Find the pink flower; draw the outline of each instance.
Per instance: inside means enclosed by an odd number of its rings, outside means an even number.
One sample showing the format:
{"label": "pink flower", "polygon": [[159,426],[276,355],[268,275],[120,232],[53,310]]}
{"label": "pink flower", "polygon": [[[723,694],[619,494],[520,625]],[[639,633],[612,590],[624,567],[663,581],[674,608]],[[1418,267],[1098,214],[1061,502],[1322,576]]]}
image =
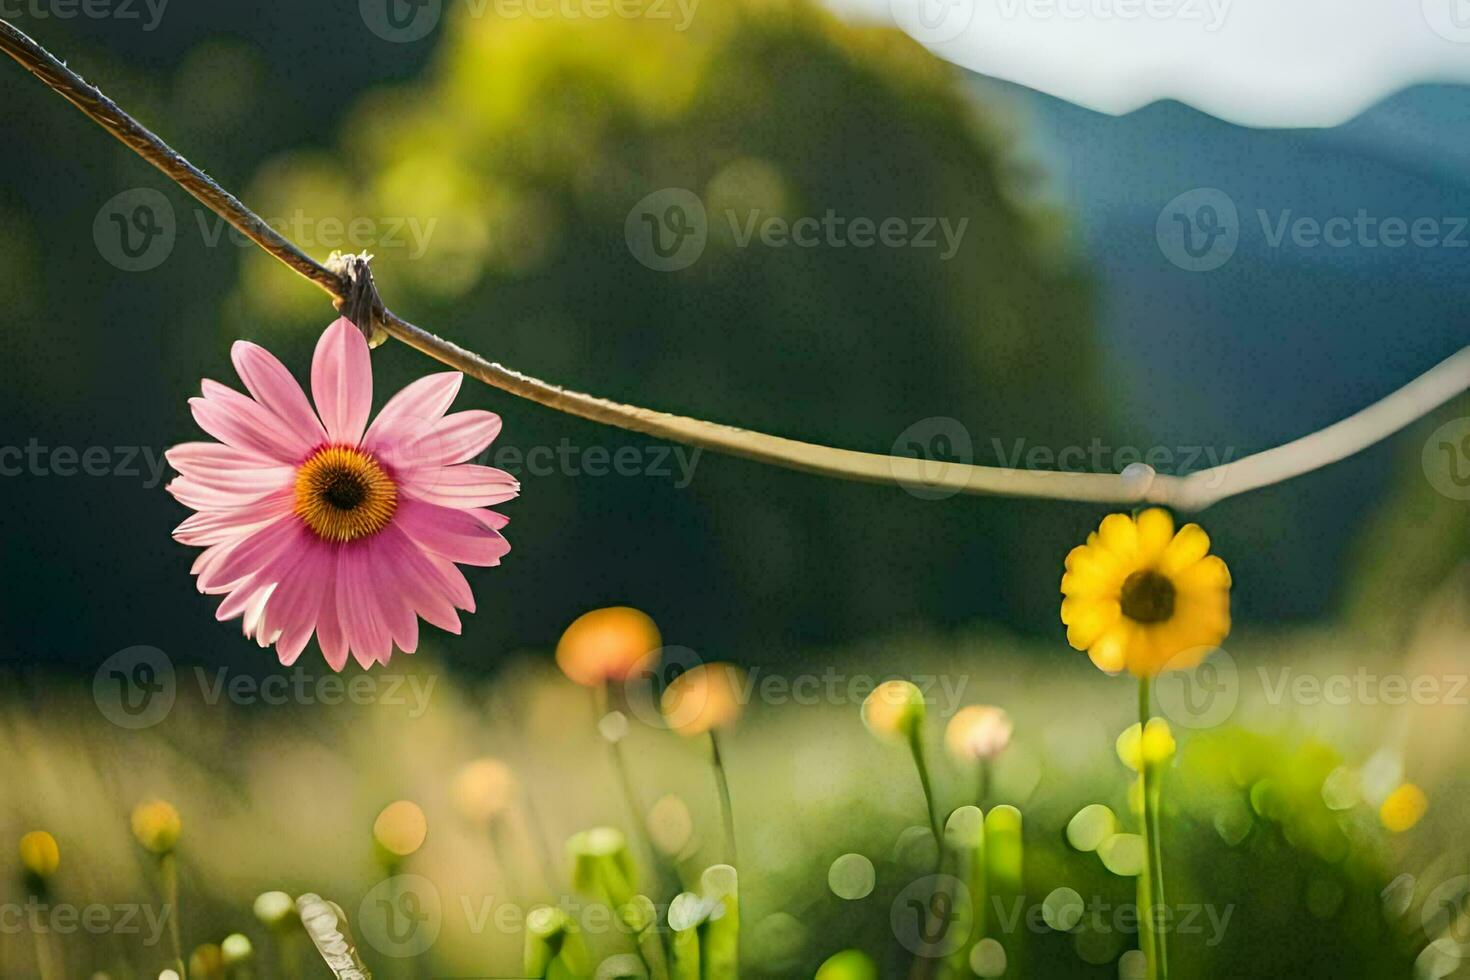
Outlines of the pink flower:
{"label": "pink flower", "polygon": [[504,471],[466,462],[487,448],[502,427],[499,416],[481,410],[445,415],[463,380],[458,371],[430,375],[409,385],[388,401],[371,425],[372,373],[367,342],[351,321],[340,317],[326,329],[315,350],[311,374],[314,412],[300,386],[279,360],[258,345],[239,340],[231,350],[233,362],[252,398],[206,378],[189,407],[201,428],[220,441],[177,445],[165,455],[180,475],[166,487],[177,500],[197,511],[174,530],[176,541],[205,548],[192,567],[201,593],[226,595],[216,614],[221,621],[243,615],[244,633],[264,647],[274,644],[282,664],[293,664],[314,632],[328,665],[340,671],[350,652],[363,667],[388,662],[394,647],[411,654],[418,644],[418,617],[455,634],[461,630],[457,610],[474,611],[474,597],[457,564],[497,566],[510,547],[500,532],[508,519],[485,508],[515,498],[519,483]]}

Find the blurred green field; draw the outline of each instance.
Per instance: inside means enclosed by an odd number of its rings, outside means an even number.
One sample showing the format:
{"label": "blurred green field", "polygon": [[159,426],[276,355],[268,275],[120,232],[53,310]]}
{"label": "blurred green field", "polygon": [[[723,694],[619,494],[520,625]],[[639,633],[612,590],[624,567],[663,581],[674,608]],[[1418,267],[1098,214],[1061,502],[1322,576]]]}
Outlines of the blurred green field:
{"label": "blurred green field", "polygon": [[[364,958],[379,977],[520,976],[521,918],[535,903],[559,904],[580,917],[595,957],[630,947],[570,885],[562,844],[571,833],[605,824],[634,832],[587,693],[555,673],[543,651],[526,651],[490,683],[467,683],[440,669],[431,650],[378,671],[335,678],[314,664],[286,674],[293,686],[273,705],[249,678],[179,664],[173,708],[154,726],[134,731],[112,725],[85,684],[38,684],[13,692],[0,718],[0,776],[8,795],[0,830],[8,841],[42,828],[60,841],[61,867],[49,884],[52,906],[145,904],[135,932],[43,929],[70,976],[153,977],[168,960],[166,937],[148,941],[159,901],[151,861],[129,834],[128,813],[142,799],[169,799],[182,814],[180,923],[187,948],[243,931],[255,944],[257,977],[329,975],[299,934],[272,934],[250,914],[255,895],[273,889],[319,893],[345,910]],[[1136,938],[1127,922],[1134,882],[1068,842],[1067,822],[1089,803],[1109,806],[1123,831],[1138,830],[1114,740],[1135,717],[1132,683],[1102,675],[1059,642],[1041,648],[989,632],[945,638],[902,632],[842,650],[810,651],[787,670],[757,668],[752,703],[723,743],[740,850],[742,973],[754,977],[810,976],[827,956],[850,946],[868,952],[886,977],[909,974],[910,901],[933,869],[934,852],[914,771],[903,749],[875,742],[858,719],[862,693],[900,671],[927,689],[926,741],[940,807],[1015,805],[1024,817],[1024,890],[996,906],[989,928],[1025,976],[1113,977]],[[1403,646],[1374,647],[1348,627],[1265,633],[1242,629],[1185,702],[1159,691],[1180,747],[1165,776],[1164,854],[1177,928],[1170,945],[1177,976],[1410,976],[1446,976],[1459,959],[1421,953],[1431,939],[1464,934],[1457,907],[1466,883],[1464,753],[1463,652],[1470,628],[1463,572],[1424,600]],[[631,723],[624,744],[636,792],[685,887],[724,856],[707,744],[659,729],[648,696],[636,684],[619,693]],[[981,801],[975,772],[945,755],[942,725],[963,703],[1005,706],[1016,728]],[[455,774],[483,755],[507,762],[518,782],[497,843],[455,807]],[[433,943],[407,958],[376,904],[392,872],[414,876]],[[428,837],[415,853],[390,867],[373,841],[374,817],[393,800],[412,800],[427,815]],[[1422,786],[1430,803],[1422,821],[1398,834],[1383,828],[1376,804],[1406,780]],[[10,911],[0,974],[36,976],[35,952]],[[1394,677],[1434,681],[1437,703],[1398,705]],[[667,877],[661,884],[634,838],[642,888],[660,902],[673,896]],[[1069,899],[1072,888],[1084,914],[1067,932],[1046,923]],[[23,908],[27,896],[17,864],[5,883],[5,909]],[[863,863],[848,855],[866,856],[877,873],[870,895],[837,896],[863,890]],[[1035,908],[1030,927],[1009,913]],[[833,665],[806,675],[798,664]]]}

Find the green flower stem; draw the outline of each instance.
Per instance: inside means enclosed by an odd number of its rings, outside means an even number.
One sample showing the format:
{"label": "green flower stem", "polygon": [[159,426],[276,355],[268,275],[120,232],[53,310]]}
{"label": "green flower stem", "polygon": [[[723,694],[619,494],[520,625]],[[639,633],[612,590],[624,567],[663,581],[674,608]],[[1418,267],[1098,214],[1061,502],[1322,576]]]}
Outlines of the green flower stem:
{"label": "green flower stem", "polygon": [[703,902],[697,895],[685,892],[676,897],[667,914],[668,926],[672,933],[671,943],[671,980],[701,980],[701,955],[699,927],[704,921],[706,909]]}
{"label": "green flower stem", "polygon": [[730,865],[738,867],[737,849],[733,818],[733,809],[727,775],[723,762],[718,735],[714,729],[708,731],[712,755],[712,762],[719,795],[727,859]]}
{"label": "green flower stem", "polygon": [[522,901],[527,897],[518,873],[509,857],[509,850],[505,845],[503,824],[501,816],[491,817],[487,830],[491,854],[502,874],[506,885],[512,894]]}
{"label": "green flower stem", "polygon": [[1148,961],[1150,980],[1168,980],[1167,940],[1164,934],[1156,929],[1155,909],[1165,903],[1159,820],[1159,775],[1155,766],[1147,757],[1144,737],[1151,714],[1151,679],[1145,676],[1139,679],[1140,768],[1143,810],[1142,825],[1145,853],[1145,872],[1140,881],[1140,937],[1148,943],[1144,951]]}
{"label": "green flower stem", "polygon": [[[620,741],[606,740],[609,747],[611,761],[632,819],[634,834],[645,849],[651,862],[657,865],[659,857],[648,834],[645,818],[645,811],[632,780]],[[607,686],[604,682],[592,687],[594,706],[594,725],[599,724],[609,711],[609,694]]]}
{"label": "green flower stem", "polygon": [[916,722],[910,727],[908,743],[918,774],[924,796],[929,825],[935,841],[937,851],[942,856],[944,839],[934,798],[931,781],[923,750],[921,726]]}
{"label": "green flower stem", "polygon": [[670,980],[668,963],[659,929],[657,910],[651,899],[643,895],[638,895],[620,910],[621,917],[635,938],[639,955],[647,970],[648,980]]}
{"label": "green flower stem", "polygon": [[965,977],[970,975],[968,968],[970,951],[986,932],[987,881],[984,821],[982,810],[975,806],[966,806],[958,809],[951,814],[946,824],[945,850],[954,876],[963,882],[969,894],[970,908],[969,936],[947,958],[948,969],[940,972],[942,976]]}
{"label": "green flower stem", "polygon": [[170,851],[159,856],[158,864],[165,905],[169,912],[169,933],[174,962],[174,969],[182,980],[187,980],[186,964],[182,954],[177,863],[174,853]]}
{"label": "green flower stem", "polygon": [[705,870],[701,878],[701,891],[710,913],[704,924],[704,980],[738,980],[739,970],[738,956],[739,912],[737,870],[731,865],[715,865]]}
{"label": "green flower stem", "polygon": [[[993,807],[984,815],[984,858],[986,878],[985,894],[998,908],[1018,901],[1025,902],[1023,816],[1017,807],[1002,804]],[[1024,925],[1014,926],[1007,932],[1003,922],[997,922],[1000,928],[991,935],[1004,946],[1007,960],[1006,977],[1029,977],[1025,964],[1029,935]]]}

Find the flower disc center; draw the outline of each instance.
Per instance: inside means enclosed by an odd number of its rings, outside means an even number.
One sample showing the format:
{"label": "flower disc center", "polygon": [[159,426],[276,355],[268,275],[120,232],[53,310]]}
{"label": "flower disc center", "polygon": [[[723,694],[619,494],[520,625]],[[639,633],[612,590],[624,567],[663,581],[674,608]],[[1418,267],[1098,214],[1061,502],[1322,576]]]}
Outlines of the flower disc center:
{"label": "flower disc center", "polygon": [[1161,622],[1170,618],[1174,613],[1176,591],[1173,582],[1166,576],[1150,569],[1132,573],[1124,582],[1121,594],[1121,609],[1123,614],[1136,622],[1148,624]]}
{"label": "flower disc center", "polygon": [[375,534],[388,524],[396,509],[397,497],[394,483],[370,454],[351,447],[330,446],[319,450],[302,464],[296,478],[294,511],[312,531],[325,540],[340,542],[352,541]]}

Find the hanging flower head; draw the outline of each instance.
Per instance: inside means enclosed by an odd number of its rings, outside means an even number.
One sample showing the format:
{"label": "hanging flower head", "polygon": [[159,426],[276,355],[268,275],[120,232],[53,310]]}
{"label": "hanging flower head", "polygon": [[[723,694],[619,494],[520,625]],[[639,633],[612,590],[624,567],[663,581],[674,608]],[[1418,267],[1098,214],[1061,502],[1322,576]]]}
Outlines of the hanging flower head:
{"label": "hanging flower head", "polygon": [[187,443],[169,450],[167,460],[180,474],[166,489],[197,512],[174,530],[177,541],[205,548],[192,567],[201,593],[226,595],[216,614],[220,621],[243,616],[244,633],[264,646],[275,645],[281,663],[293,664],[314,632],[328,665],[340,671],[350,652],[362,666],[388,662],[394,646],[408,654],[417,648],[419,618],[456,634],[461,629],[456,609],[474,611],[474,597],[456,563],[497,566],[510,547],[500,532],[507,519],[485,507],[515,498],[519,484],[503,471],[466,462],[488,447],[501,428],[499,416],[480,410],[445,415],[463,380],[458,371],[430,375],[407,386],[388,401],[371,425],[372,375],[367,342],[351,321],[341,317],[328,327],[317,344],[311,372],[312,405],[281,361],[257,345],[242,341],[232,347],[232,360],[250,396],[208,379],[190,405],[198,425],[220,442]]}
{"label": "hanging flower head", "polygon": [[1066,559],[1061,614],[1071,646],[1087,652],[1095,665],[1111,674],[1126,669],[1135,676],[1152,677],[1164,670],[1191,668],[1228,636],[1230,628],[1229,595],[1231,576],[1223,559],[1209,554],[1209,536],[1195,523],[1175,531],[1173,520],[1165,509],[1151,508],[1134,517],[1124,514],[1110,514],[1084,544],[1073,549]]}

